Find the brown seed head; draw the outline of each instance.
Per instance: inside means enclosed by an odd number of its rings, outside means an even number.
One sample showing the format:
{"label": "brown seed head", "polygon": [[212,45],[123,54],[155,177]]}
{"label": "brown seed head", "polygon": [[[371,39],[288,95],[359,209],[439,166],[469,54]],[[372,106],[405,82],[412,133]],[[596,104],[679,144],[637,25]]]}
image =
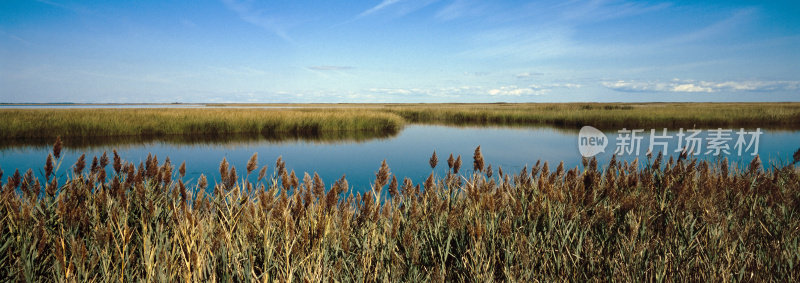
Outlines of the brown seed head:
{"label": "brown seed head", "polygon": [[401,189],[401,194],[407,197],[412,195],[413,191],[413,186],[412,182],[408,177],[404,178],[403,185]]}
{"label": "brown seed head", "polygon": [[283,173],[285,170],[285,163],[282,159],[282,156],[279,156],[276,161],[276,172],[278,172],[278,174],[283,174]]}
{"label": "brown seed head", "polygon": [[295,188],[296,189],[299,185],[299,180],[297,176],[296,175],[294,170],[292,170],[290,176],[290,178],[291,186]]}
{"label": "brown seed head", "polygon": [[266,175],[267,169],[267,165],[264,165],[261,169],[258,176],[258,181],[261,181]]}
{"label": "brown seed head", "polygon": [[184,177],[186,172],[185,161],[180,165],[178,172],[179,170],[179,174],[182,179]]}
{"label": "brown seed head", "polygon": [[281,183],[284,191],[289,189],[289,188],[291,185],[291,180],[286,170],[282,170],[281,173]]}
{"label": "brown seed head", "polygon": [[435,182],[434,180],[433,173],[431,173],[424,183],[424,187],[426,191],[426,192],[430,192],[433,188]]}
{"label": "brown seed head", "polygon": [[438,163],[438,158],[436,154],[435,149],[429,161],[429,163],[432,169],[434,169]]}
{"label": "brown seed head", "polygon": [[344,175],[340,178],[339,183],[339,189],[337,193],[338,194],[348,191],[350,189],[349,186],[348,182],[345,175]]}
{"label": "brown seed head", "polygon": [[392,175],[392,180],[390,184],[388,189],[390,196],[394,198],[395,197],[398,195],[398,182],[396,176]]}
{"label": "brown seed head", "polygon": [[83,170],[84,169],[86,164],[85,161],[85,154],[82,154],[78,159],[74,165],[74,174],[77,176],[81,175]]}
{"label": "brown seed head", "polygon": [[451,170],[453,168],[455,160],[452,153],[448,156],[450,157],[447,160],[448,166]]}
{"label": "brown seed head", "polygon": [[104,151],[100,159],[100,163],[99,163],[101,168],[105,168],[109,163],[109,159],[107,154],[108,153]]}
{"label": "brown seed head", "polygon": [[384,159],[379,170],[376,174],[375,189],[376,191],[379,195],[383,187],[384,186],[388,183],[390,174],[388,165]]}
{"label": "brown seed head", "polygon": [[459,154],[454,164],[453,170],[454,174],[458,174],[459,171],[462,164],[461,156]]}
{"label": "brown seed head", "polygon": [[15,188],[19,186],[21,182],[22,179],[21,174],[20,174],[18,169],[16,169],[14,174],[9,178],[8,182],[11,186],[11,188]]}
{"label": "brown seed head", "polygon": [[45,190],[48,196],[53,197],[55,196],[56,189],[58,185],[57,180],[57,178],[53,178],[50,182],[46,187]]}
{"label": "brown seed head", "polygon": [[198,181],[198,188],[202,191],[203,191],[207,188],[208,184],[207,180],[204,174],[201,174]]}
{"label": "brown seed head", "polygon": [[122,168],[122,164],[121,159],[116,150],[115,148],[113,151],[114,156],[113,158],[114,164],[113,162],[113,167],[116,173],[119,174]]}
{"label": "brown seed head", "polygon": [[258,164],[257,163],[257,158],[258,154],[257,152],[252,155],[247,164],[246,170],[248,175],[257,168]]}
{"label": "brown seed head", "polygon": [[54,144],[53,149],[53,154],[56,159],[59,159],[61,155],[60,156],[62,149],[62,142],[60,136],[58,136]]}
{"label": "brown seed head", "polygon": [[320,199],[324,196],[325,186],[320,176],[315,172],[314,174],[313,185],[313,190],[314,196],[315,198]]}
{"label": "brown seed head", "polygon": [[235,167],[231,167],[229,174],[227,175],[228,179],[226,186],[229,188],[233,187],[236,183],[238,178],[237,173]]}
{"label": "brown seed head", "polygon": [[228,176],[229,165],[226,159],[226,158],[223,157],[223,159],[220,164],[219,169],[220,174],[222,183],[223,182],[227,182],[228,178],[227,174]]}
{"label": "brown seed head", "polygon": [[[51,175],[52,175],[54,167],[53,163],[52,156],[51,154],[48,154],[46,161],[45,167],[44,168],[45,172],[45,176],[47,180],[49,180]],[[0,178],[2,178],[2,175],[0,175]]]}
{"label": "brown seed head", "polygon": [[750,174],[751,174],[755,173],[761,169],[761,161],[759,155],[756,155],[751,162],[748,167],[748,170]]}
{"label": "brown seed head", "polygon": [[90,174],[91,172],[93,174],[97,172],[99,168],[98,163],[98,158],[95,156],[94,155],[93,160],[90,169]]}
{"label": "brown seed head", "polygon": [[482,172],[484,169],[484,159],[481,152],[480,147],[479,145],[475,150],[474,155],[474,163],[473,161],[474,168],[473,168],[475,172]]}
{"label": "brown seed head", "polygon": [[182,180],[178,180],[178,184],[180,191],[180,195],[182,203],[184,203],[187,201],[188,197],[188,193],[186,188]]}

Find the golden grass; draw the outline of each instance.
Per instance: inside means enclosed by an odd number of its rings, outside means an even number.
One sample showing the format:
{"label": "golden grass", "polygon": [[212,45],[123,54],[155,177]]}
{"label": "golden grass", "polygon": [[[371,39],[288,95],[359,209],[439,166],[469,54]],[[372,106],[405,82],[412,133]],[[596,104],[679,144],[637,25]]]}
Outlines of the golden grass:
{"label": "golden grass", "polygon": [[396,113],[412,123],[435,123],[477,125],[545,125],[570,128],[579,128],[586,125],[591,125],[599,128],[646,127],[690,128],[695,127],[729,127],[800,128],[800,103],[564,103],[514,104],[497,103],[493,104],[481,104],[385,105],[389,112]]}
{"label": "golden grass", "polygon": [[[550,126],[574,129],[588,124],[603,129],[643,127],[647,128],[664,127],[670,128],[755,127],[778,129],[800,129],[800,103],[570,103],[516,104],[494,103],[490,104],[225,104],[199,109],[168,108],[156,109],[0,109],[0,138],[7,141],[25,139],[51,139],[57,136],[68,138],[136,136],[161,139],[170,135],[218,136],[240,134],[272,137],[284,135],[314,138],[340,136],[342,132],[358,136],[366,132],[390,134],[399,132],[405,123],[464,125]],[[274,107],[290,107],[260,109],[254,108],[259,106]]]}
{"label": "golden grass", "polygon": [[290,110],[236,109],[210,109],[30,109],[22,110],[10,109],[0,110],[0,138],[9,139],[34,138],[118,136],[208,135],[247,134],[259,134],[265,136],[288,135],[298,135],[319,136],[325,133],[350,131],[392,133],[399,131],[403,125],[403,119],[393,114],[351,110],[320,110],[312,111]]}
{"label": "golden grass", "polygon": [[[78,160],[70,169],[61,169],[60,146],[55,146],[41,177],[16,172],[2,184],[0,201],[0,281],[223,281],[227,282],[266,281],[540,281],[790,281],[800,276],[800,172],[792,166],[763,171],[758,158],[742,171],[728,168],[727,162],[710,164],[704,161],[648,159],[643,166],[613,161],[602,171],[593,159],[579,168],[550,167],[546,162],[514,174],[484,168],[481,150],[476,149],[473,165],[477,173],[457,175],[462,159],[447,158],[448,174],[439,177],[432,175],[421,186],[406,179],[400,183],[385,163],[379,168],[372,190],[365,194],[353,193],[344,177],[326,186],[316,174],[299,177],[279,159],[274,166],[259,168],[256,154],[241,172],[223,160],[220,166],[220,183],[210,185],[213,193],[206,193],[207,180],[204,176],[192,185],[185,184],[183,167],[151,157],[137,167],[117,156]],[[54,183],[60,171],[72,172],[65,184]],[[259,175],[257,183],[249,183],[245,177]]]}

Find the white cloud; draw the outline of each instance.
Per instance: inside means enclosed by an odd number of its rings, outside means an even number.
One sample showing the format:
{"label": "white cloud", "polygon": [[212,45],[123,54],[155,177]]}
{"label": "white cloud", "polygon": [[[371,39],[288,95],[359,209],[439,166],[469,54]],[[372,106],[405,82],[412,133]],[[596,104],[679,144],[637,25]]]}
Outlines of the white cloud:
{"label": "white cloud", "polygon": [[351,66],[340,66],[324,65],[320,65],[318,66],[309,66],[308,68],[312,70],[323,71],[340,71],[353,69],[353,67]]}
{"label": "white cloud", "polygon": [[543,73],[535,72],[523,72],[515,75],[516,78],[519,79],[529,79],[533,77],[534,76],[538,76],[543,75]]}
{"label": "white cloud", "polygon": [[532,95],[537,96],[541,95],[546,94],[556,89],[570,89],[579,88],[582,86],[578,84],[568,83],[563,84],[555,83],[550,84],[532,84],[524,87],[520,87],[515,85],[505,86],[501,86],[496,88],[492,88],[486,91],[487,94],[491,96],[530,96]]}
{"label": "white cloud", "polygon": [[758,92],[781,91],[798,90],[800,87],[800,81],[724,81],[720,82],[708,81],[680,80],[676,79],[668,82],[658,81],[644,81],[622,80],[606,82],[602,82],[602,85],[613,90],[624,92],[664,92],[687,93],[705,93],[728,92],[739,92],[743,91]]}
{"label": "white cloud", "polygon": [[521,88],[516,86],[502,86],[502,87],[491,89],[488,92],[489,95],[494,96],[512,96],[533,95],[540,95],[546,92],[546,90],[540,90],[528,87]]}

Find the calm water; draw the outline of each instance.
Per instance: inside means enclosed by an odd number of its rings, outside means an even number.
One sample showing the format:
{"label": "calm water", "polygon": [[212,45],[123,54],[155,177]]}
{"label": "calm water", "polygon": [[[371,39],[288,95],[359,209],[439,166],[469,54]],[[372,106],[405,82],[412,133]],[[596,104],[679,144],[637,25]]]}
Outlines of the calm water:
{"label": "calm water", "polygon": [[[168,155],[175,167],[186,161],[187,179],[193,181],[203,172],[211,180],[219,180],[218,165],[224,156],[236,168],[240,176],[250,156],[257,151],[259,155],[259,165],[267,164],[271,174],[277,157],[282,156],[289,170],[295,170],[301,180],[304,172],[318,172],[327,185],[345,174],[350,184],[358,190],[365,190],[373,180],[382,160],[386,159],[393,173],[399,177],[410,177],[416,183],[424,180],[431,172],[428,162],[432,152],[436,151],[439,157],[439,164],[434,171],[438,175],[446,174],[448,154],[461,155],[463,160],[462,173],[472,172],[472,158],[475,147],[480,145],[487,164],[491,164],[496,169],[499,165],[507,172],[519,172],[523,166],[535,164],[537,160],[548,161],[552,171],[561,160],[569,168],[581,165],[581,156],[578,149],[578,131],[546,128],[457,127],[422,125],[409,125],[396,136],[353,141],[260,140],[213,143],[178,144],[169,142],[151,142],[93,146],[77,149],[67,147],[63,152],[64,158],[60,173],[66,172],[84,151],[87,155],[87,163],[91,163],[91,157],[116,148],[124,160],[133,161],[137,164],[145,160],[148,153],[157,155],[161,163]],[[0,165],[8,177],[16,168],[23,172],[31,167],[38,176],[52,146],[36,145],[7,145],[0,145]],[[759,137],[759,150],[762,160],[786,164],[792,159],[792,155],[800,146],[800,131],[783,131],[763,130],[764,134]],[[610,141],[605,153],[598,155],[601,165],[607,163],[615,149],[616,130],[603,129]],[[735,150],[730,150],[732,154],[726,156],[733,162],[746,165],[752,158],[750,151],[738,157]],[[649,129],[644,135],[638,157],[644,162],[649,140]],[[668,142],[670,152],[677,147],[677,138]],[[637,155],[624,155],[622,159],[633,160]],[[734,130],[730,147],[736,142],[736,135]],[[721,158],[710,155],[700,155],[708,159]],[[704,142],[704,152],[707,146]]]}

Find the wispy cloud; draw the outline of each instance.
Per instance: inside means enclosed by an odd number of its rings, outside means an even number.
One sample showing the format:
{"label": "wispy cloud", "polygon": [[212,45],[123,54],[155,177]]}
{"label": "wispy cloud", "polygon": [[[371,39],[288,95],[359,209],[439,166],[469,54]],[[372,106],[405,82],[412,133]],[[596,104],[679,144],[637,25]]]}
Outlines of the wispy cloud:
{"label": "wispy cloud", "polygon": [[566,1],[557,5],[562,12],[561,16],[563,21],[571,21],[592,22],[609,20],[647,13],[657,11],[667,8],[672,5],[668,3],[652,4],[642,2],[622,1],[614,1],[601,0],[597,1]]}
{"label": "wispy cloud", "polygon": [[400,2],[405,1],[403,0],[383,0],[382,2],[375,6],[359,14],[358,17],[363,17],[375,13]]}
{"label": "wispy cloud", "polygon": [[403,16],[428,6],[440,0],[383,0],[382,2],[364,11],[351,20],[352,21],[365,17],[377,14],[391,11],[397,16]]}
{"label": "wispy cloud", "polygon": [[[507,18],[495,20],[505,22],[501,26],[478,31],[474,34],[472,47],[457,54],[468,57],[512,59],[530,61],[568,58],[573,60],[583,58],[593,60],[611,58],[621,58],[626,61],[637,57],[652,58],[657,51],[661,57],[666,53],[678,54],[682,57],[690,56],[698,51],[686,52],[687,44],[705,40],[715,40],[721,37],[736,35],[736,29],[752,20],[758,10],[751,8],[744,8],[711,12],[708,17],[717,20],[710,23],[696,23],[687,27],[675,28],[653,27],[655,33],[643,34],[634,41],[627,41],[625,37],[614,36],[620,40],[586,40],[585,35],[588,29],[604,25],[615,25],[614,20],[631,18],[637,16],[662,13],[671,14],[680,13],[669,4],[646,4],[628,1],[566,1],[562,3],[538,2],[517,10],[501,13]],[[659,31],[671,31],[665,35],[660,35]]]}
{"label": "wispy cloud", "polygon": [[440,10],[436,13],[435,17],[440,20],[447,21],[469,16],[477,16],[481,14],[485,9],[485,5],[483,4],[474,3],[474,1],[468,0],[455,0]]}
{"label": "wispy cloud", "polygon": [[292,38],[287,33],[282,25],[275,17],[268,15],[262,10],[253,8],[250,4],[250,2],[239,1],[235,0],[221,0],[224,5],[230,10],[236,13],[241,20],[259,27],[280,37],[288,42],[293,43]]}
{"label": "wispy cloud", "polygon": [[515,76],[516,79],[523,80],[527,80],[532,78],[535,76],[539,76],[544,75],[544,73],[536,72],[520,72],[522,73],[517,73]]}
{"label": "wispy cloud", "polygon": [[66,4],[54,1],[46,0],[34,0],[37,2],[51,6],[67,10],[72,12],[84,14],[90,14],[93,12],[86,8],[87,7],[73,5],[71,4]]}
{"label": "wispy cloud", "polygon": [[8,33],[2,30],[0,30],[0,35],[3,35],[12,40],[16,41],[25,45],[33,45],[31,42],[18,36],[14,34]]}
{"label": "wispy cloud", "polygon": [[740,92],[744,91],[753,92],[792,91],[800,89],[800,81],[707,81],[685,80],[674,79],[674,80],[665,82],[661,81],[646,81],[624,80],[602,82],[602,85],[612,90],[624,92],[663,92],[686,93],[706,93],[729,92]]}
{"label": "wispy cloud", "polygon": [[320,65],[318,66],[309,66],[308,69],[319,71],[341,71],[353,69],[355,68],[351,66],[342,66],[324,65]]}
{"label": "wispy cloud", "polygon": [[713,23],[698,29],[687,32],[671,38],[667,38],[661,43],[667,45],[678,45],[703,40],[712,39],[721,35],[726,34],[735,33],[737,29],[747,22],[752,20],[757,10],[753,8],[742,8],[734,11],[726,17]]}

